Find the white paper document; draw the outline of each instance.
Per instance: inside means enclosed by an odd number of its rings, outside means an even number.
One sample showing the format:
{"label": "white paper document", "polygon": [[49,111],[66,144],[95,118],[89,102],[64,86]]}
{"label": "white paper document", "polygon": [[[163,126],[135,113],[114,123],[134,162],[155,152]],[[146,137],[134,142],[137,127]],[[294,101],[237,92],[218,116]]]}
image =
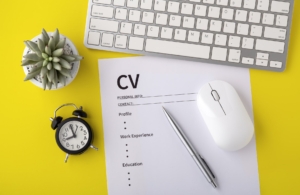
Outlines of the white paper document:
{"label": "white paper document", "polygon": [[[108,189],[109,195],[256,195],[260,194],[255,136],[245,148],[235,152],[227,152],[217,147],[199,112],[197,105],[197,93],[204,84],[213,80],[222,80],[231,84],[237,91],[249,114],[253,119],[251,88],[249,70],[246,69],[160,58],[144,57],[99,60],[99,65],[105,148]],[[208,182],[168,122],[162,110],[162,105],[173,116],[199,153],[205,160],[215,175],[218,188],[214,189]]]}

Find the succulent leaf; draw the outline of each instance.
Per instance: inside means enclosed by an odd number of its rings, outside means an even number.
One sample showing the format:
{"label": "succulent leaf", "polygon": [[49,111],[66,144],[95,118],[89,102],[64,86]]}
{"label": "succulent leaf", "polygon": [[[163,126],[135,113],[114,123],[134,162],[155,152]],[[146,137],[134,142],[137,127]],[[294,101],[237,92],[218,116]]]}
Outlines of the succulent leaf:
{"label": "succulent leaf", "polygon": [[28,54],[24,56],[22,56],[26,59],[37,62],[42,60],[43,59],[36,54],[37,53],[30,53]]}
{"label": "succulent leaf", "polygon": [[46,60],[43,61],[43,66],[47,66],[48,65],[48,61]]}
{"label": "succulent leaf", "polygon": [[60,72],[61,74],[69,78],[72,78],[70,70],[62,68],[62,70]]}
{"label": "succulent leaf", "polygon": [[47,84],[49,90],[53,89],[52,88],[52,82],[48,81]]}
{"label": "succulent leaf", "polygon": [[68,62],[72,62],[75,61],[75,58],[69,55],[64,55],[66,54],[63,55],[59,58],[62,58],[68,61]]}
{"label": "succulent leaf", "polygon": [[55,42],[53,37],[50,37],[49,43],[48,45],[50,48],[52,52],[55,48]]}
{"label": "succulent leaf", "polygon": [[59,72],[62,68],[61,65],[59,63],[53,62],[53,65],[54,69],[58,70]]}
{"label": "succulent leaf", "polygon": [[45,91],[47,84],[47,77],[45,74],[42,79],[43,88]]}
{"label": "succulent leaf", "polygon": [[60,36],[59,31],[60,30],[56,29],[53,35],[54,43],[54,48],[52,49],[55,49],[55,47],[58,43],[60,39]]}
{"label": "succulent leaf", "polygon": [[53,50],[52,56],[55,57],[61,57],[59,56],[63,55],[64,51],[63,48],[59,48],[61,49],[58,49],[54,51]]}
{"label": "succulent leaf", "polygon": [[33,78],[39,74],[41,69],[41,67],[38,68],[31,72],[27,74],[24,80],[25,81],[29,80]]}
{"label": "succulent leaf", "polygon": [[60,39],[56,46],[56,49],[63,48],[64,48],[65,42],[66,42],[66,38],[62,38],[64,39]]}
{"label": "succulent leaf", "polygon": [[45,66],[43,66],[41,70],[41,75],[42,77],[46,76],[47,72],[48,72],[48,68]]}
{"label": "succulent leaf", "polygon": [[70,56],[75,58],[75,61],[79,61],[83,59],[83,57],[78,55],[70,55]]}
{"label": "succulent leaf", "polygon": [[48,33],[44,30],[46,29],[42,29],[42,33],[44,42],[47,43],[49,42],[49,38],[50,40]]}
{"label": "succulent leaf", "polygon": [[60,58],[56,57],[53,57],[52,61],[55,62],[60,62]]}
{"label": "succulent leaf", "polygon": [[66,84],[66,77],[59,72],[58,73],[58,81],[65,86]]}
{"label": "succulent leaf", "polygon": [[45,49],[46,55],[47,53],[50,57],[52,53],[51,52],[51,48],[48,46],[46,46]]}
{"label": "succulent leaf", "polygon": [[41,53],[40,49],[39,49],[37,44],[36,43],[31,41],[27,41],[27,42],[29,45],[32,51],[36,53],[37,55],[41,57]]}
{"label": "succulent leaf", "polygon": [[38,46],[39,50],[43,53],[45,52],[45,45],[44,41],[43,41],[40,39],[38,39]]}
{"label": "succulent leaf", "polygon": [[48,70],[52,70],[53,65],[52,64],[51,62],[48,62],[47,67]]}
{"label": "succulent leaf", "polygon": [[28,60],[30,59],[25,59],[21,61],[23,62],[22,63],[21,66],[25,66],[32,65],[36,63],[36,61]]}
{"label": "succulent leaf", "polygon": [[67,69],[71,69],[72,67],[69,62],[68,62],[65,60],[61,58],[60,59],[60,63],[63,68]]}
{"label": "succulent leaf", "polygon": [[53,69],[52,68],[49,72],[49,77],[51,78],[48,78],[50,82],[53,82],[54,78],[54,74],[55,70]]}
{"label": "succulent leaf", "polygon": [[45,59],[48,59],[49,56],[45,53],[42,53],[42,57]]}
{"label": "succulent leaf", "polygon": [[53,83],[55,86],[56,89],[58,84],[58,79],[57,72],[58,71],[54,70],[54,74]]}

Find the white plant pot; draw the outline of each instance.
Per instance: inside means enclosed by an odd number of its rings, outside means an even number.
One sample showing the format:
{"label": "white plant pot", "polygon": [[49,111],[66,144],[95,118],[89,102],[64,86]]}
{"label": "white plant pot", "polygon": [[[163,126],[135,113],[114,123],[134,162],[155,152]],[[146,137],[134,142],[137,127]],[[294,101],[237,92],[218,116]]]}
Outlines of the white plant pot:
{"label": "white plant pot", "polygon": [[[75,78],[78,72],[80,64],[80,61],[75,61],[77,62],[72,62],[71,65],[72,65],[71,72],[72,77],[71,78],[67,78],[66,76],[66,85],[61,84],[63,83],[58,83],[57,88],[53,85],[51,90],[54,90],[62,88],[66,86],[72,82]],[[78,52],[75,46],[72,41],[63,35],[60,34],[60,39],[66,38],[66,42],[64,48],[64,54],[70,55],[68,54],[78,55]],[[30,81],[35,85],[43,89],[42,79],[41,79],[40,75],[37,75],[37,76],[31,79]],[[26,75],[29,73],[34,66],[35,65],[30,65],[28,66],[24,66],[23,69]],[[24,56],[29,53],[34,53],[27,47],[26,46],[23,53],[23,57]],[[30,40],[37,43],[38,39],[42,37],[43,36],[39,35]],[[47,34],[50,36],[54,35],[53,34],[53,32],[51,32]],[[49,90],[47,86],[46,88],[48,90]]]}

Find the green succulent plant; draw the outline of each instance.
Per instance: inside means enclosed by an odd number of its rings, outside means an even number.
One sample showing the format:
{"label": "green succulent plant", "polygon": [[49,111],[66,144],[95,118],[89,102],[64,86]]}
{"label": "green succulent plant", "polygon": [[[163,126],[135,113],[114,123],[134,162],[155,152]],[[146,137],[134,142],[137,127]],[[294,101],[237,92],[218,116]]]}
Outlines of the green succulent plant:
{"label": "green succulent plant", "polygon": [[30,41],[24,41],[25,45],[34,53],[30,53],[24,56],[24,60],[22,60],[22,66],[26,66],[31,65],[33,66],[31,70],[27,75],[24,80],[25,81],[29,80],[39,75],[40,75],[43,85],[44,91],[47,85],[49,90],[51,89],[53,84],[57,88],[58,82],[66,86],[66,77],[71,77],[72,62],[79,61],[83,59],[83,57],[76,55],[67,55],[64,51],[64,47],[66,42],[66,38],[60,39],[60,34],[57,28],[53,35],[49,37],[47,32],[43,28],[42,31],[41,37],[37,43]]}

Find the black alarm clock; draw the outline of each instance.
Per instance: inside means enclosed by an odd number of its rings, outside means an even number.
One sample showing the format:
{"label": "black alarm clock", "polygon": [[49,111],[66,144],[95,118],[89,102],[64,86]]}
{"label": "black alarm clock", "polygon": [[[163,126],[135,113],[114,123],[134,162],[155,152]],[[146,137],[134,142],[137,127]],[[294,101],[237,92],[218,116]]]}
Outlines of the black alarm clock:
{"label": "black alarm clock", "polygon": [[[66,163],[70,155],[76,155],[84,153],[90,147],[96,150],[99,149],[92,145],[93,135],[92,130],[90,126],[86,121],[81,118],[87,118],[87,113],[83,111],[82,107],[78,108],[75,104],[71,103],[67,103],[69,104],[64,104],[57,108],[54,113],[54,118],[50,118],[51,122],[51,128],[56,131],[55,136],[56,142],[60,149],[66,152],[66,157],[65,161]],[[60,109],[66,106],[72,106],[76,108],[75,109],[72,114],[76,117],[71,117],[64,120],[61,116],[56,116],[56,112]]]}

